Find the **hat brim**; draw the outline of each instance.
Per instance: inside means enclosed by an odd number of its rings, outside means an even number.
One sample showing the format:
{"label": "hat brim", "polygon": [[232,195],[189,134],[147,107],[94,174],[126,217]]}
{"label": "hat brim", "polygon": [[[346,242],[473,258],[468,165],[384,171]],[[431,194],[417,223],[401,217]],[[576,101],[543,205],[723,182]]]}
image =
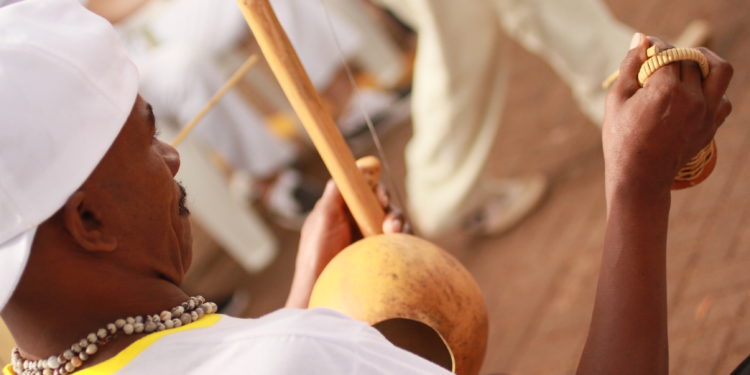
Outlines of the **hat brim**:
{"label": "hat brim", "polygon": [[14,291],[24,271],[28,259],[34,236],[36,231],[36,226],[1,244],[0,245],[0,310],[2,310]]}

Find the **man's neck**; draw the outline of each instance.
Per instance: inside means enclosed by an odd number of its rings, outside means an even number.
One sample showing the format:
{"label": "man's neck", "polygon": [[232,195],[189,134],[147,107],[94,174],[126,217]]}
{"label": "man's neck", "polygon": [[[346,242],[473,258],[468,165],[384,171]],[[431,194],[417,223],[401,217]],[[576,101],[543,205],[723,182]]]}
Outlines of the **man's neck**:
{"label": "man's neck", "polygon": [[[45,359],[53,355],[59,355],[81,339],[118,319],[137,315],[156,314],[176,306],[188,299],[187,294],[174,284],[159,278],[131,278],[122,282],[117,282],[120,275],[105,272],[101,272],[107,279],[102,284],[93,279],[86,285],[80,285],[81,289],[76,289],[76,284],[84,281],[62,282],[63,285],[48,285],[45,293],[31,289],[17,291],[2,312],[2,316],[13,336],[24,357],[28,359]],[[112,357],[143,335],[121,336],[104,347],[85,364],[89,366]],[[68,293],[72,290],[79,290],[79,293]]]}

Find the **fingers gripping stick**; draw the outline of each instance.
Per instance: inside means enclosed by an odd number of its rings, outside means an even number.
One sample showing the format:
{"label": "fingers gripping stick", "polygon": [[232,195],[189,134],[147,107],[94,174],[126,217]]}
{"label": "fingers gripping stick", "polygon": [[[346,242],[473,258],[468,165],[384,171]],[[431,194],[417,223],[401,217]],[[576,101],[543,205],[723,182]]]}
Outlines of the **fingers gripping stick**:
{"label": "fingers gripping stick", "polygon": [[370,187],[373,188],[380,182],[381,172],[381,166],[380,162],[377,157],[371,156],[366,156],[356,160],[356,164],[362,174]]}
{"label": "fingers gripping stick", "polygon": [[[706,58],[701,51],[695,48],[673,48],[661,51],[655,45],[648,48],[647,53],[648,58],[642,65],[638,74],[639,85],[643,86],[648,78],[656,71],[660,68],[674,62],[685,61],[695,61],[699,66],[704,79],[709,73],[709,64]],[[687,188],[695,185],[706,179],[714,169],[716,163],[717,151],[715,140],[713,140],[687,163],[678,173],[673,182],[672,189],[675,190]],[[607,88],[616,80],[619,75],[619,70],[610,76],[603,84],[603,87]]]}

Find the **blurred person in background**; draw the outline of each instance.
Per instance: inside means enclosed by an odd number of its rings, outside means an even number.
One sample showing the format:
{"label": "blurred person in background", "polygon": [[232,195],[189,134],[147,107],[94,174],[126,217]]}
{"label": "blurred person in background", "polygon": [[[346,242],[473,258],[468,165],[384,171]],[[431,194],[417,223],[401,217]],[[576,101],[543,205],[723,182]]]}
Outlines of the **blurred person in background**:
{"label": "blurred person in background", "polygon": [[605,93],[600,84],[619,65],[634,30],[615,19],[600,0],[489,0],[467,1],[439,0],[373,0],[389,8],[404,22],[415,30],[418,36],[412,98],[413,135],[406,149],[406,185],[411,217],[423,235],[430,237],[467,228],[475,234],[497,234],[506,231],[531,213],[543,197],[548,184],[544,175],[534,174],[499,179],[485,174],[485,165],[501,124],[508,89],[509,47],[501,35],[504,31],[514,40],[546,61],[570,88],[582,112],[596,125],[602,123]]}

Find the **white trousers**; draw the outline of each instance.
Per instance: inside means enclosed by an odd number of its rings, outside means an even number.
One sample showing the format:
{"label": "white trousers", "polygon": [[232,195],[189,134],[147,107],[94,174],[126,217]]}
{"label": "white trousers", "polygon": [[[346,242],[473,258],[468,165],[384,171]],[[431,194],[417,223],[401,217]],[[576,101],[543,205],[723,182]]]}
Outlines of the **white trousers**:
{"label": "white trousers", "polygon": [[507,90],[509,64],[506,47],[499,35],[503,30],[523,46],[546,60],[570,87],[583,112],[598,125],[603,118],[604,92],[600,87],[601,81],[618,66],[627,50],[633,30],[615,20],[604,5],[598,0],[379,0],[418,32],[418,44],[412,98],[413,125],[414,133],[406,151],[407,178],[406,183],[412,217],[424,235],[431,236],[456,226],[483,202],[479,193],[486,161],[500,124]]}

